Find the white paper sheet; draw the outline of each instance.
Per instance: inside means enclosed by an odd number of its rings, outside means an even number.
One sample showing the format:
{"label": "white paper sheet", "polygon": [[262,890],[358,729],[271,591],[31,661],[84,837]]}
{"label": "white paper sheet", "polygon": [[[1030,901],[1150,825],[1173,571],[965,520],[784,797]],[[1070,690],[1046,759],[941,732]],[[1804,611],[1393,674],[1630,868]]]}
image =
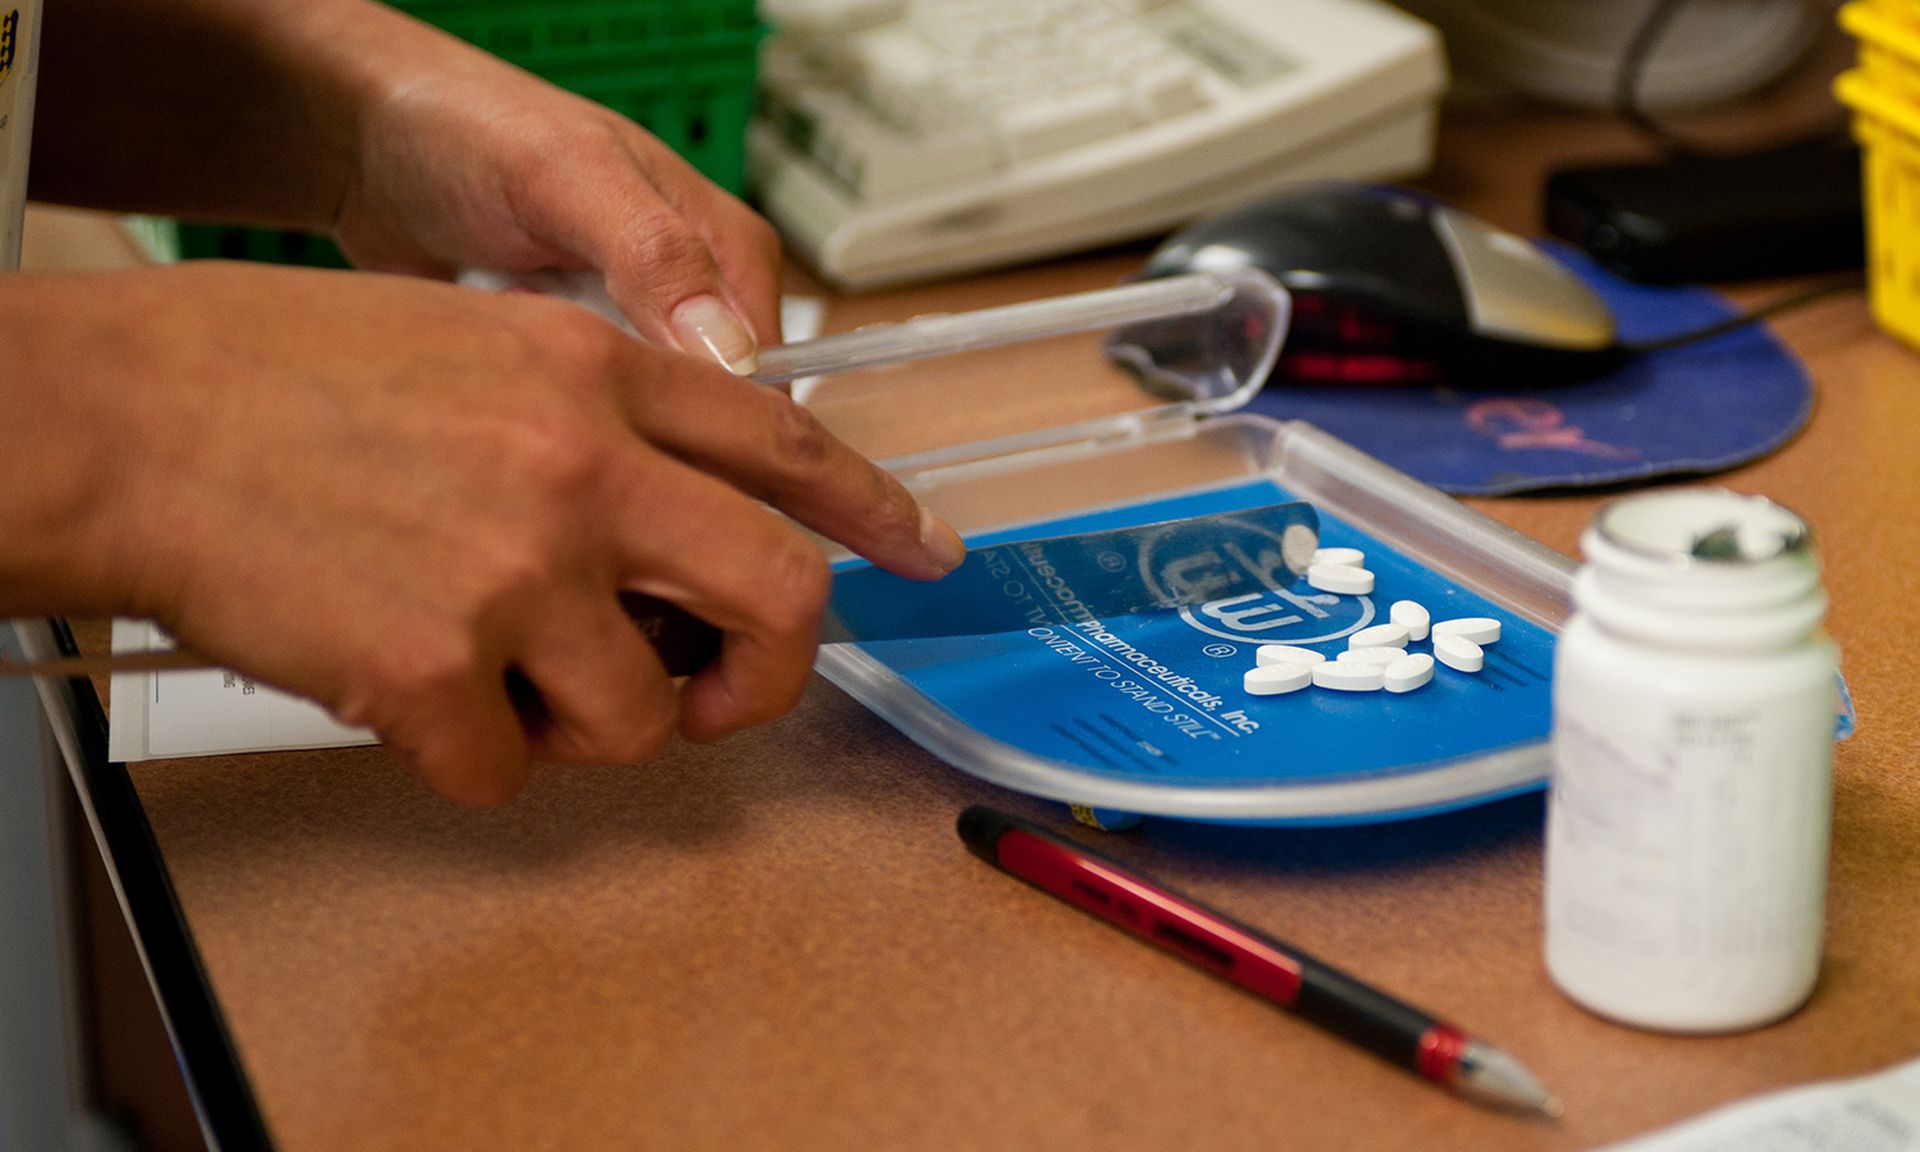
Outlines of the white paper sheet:
{"label": "white paper sheet", "polygon": [[1609,1146],[1597,1152],[1920,1152],[1920,1060],[1869,1077],[1823,1083],[1781,1092],[1730,1105],[1652,1135]]}
{"label": "white paper sheet", "polygon": [[[174,757],[300,748],[347,746],[375,742],[372,732],[340,724],[318,705],[254,683],[239,674],[222,670],[115,673],[110,682],[109,759],[126,762]],[[173,647],[169,636],[145,621],[114,620],[112,649],[117,653]]]}

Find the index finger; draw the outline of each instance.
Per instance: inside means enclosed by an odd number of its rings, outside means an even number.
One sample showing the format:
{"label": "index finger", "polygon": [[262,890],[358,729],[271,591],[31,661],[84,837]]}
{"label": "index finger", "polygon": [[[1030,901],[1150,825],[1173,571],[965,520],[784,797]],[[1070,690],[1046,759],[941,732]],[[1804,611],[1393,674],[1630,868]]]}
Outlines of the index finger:
{"label": "index finger", "polygon": [[854,451],[784,392],[685,362],[661,364],[666,358],[636,347],[634,354],[652,362],[636,366],[627,398],[629,422],[651,444],[775,507],[797,521],[896,574],[922,579],[936,579],[963,563],[967,549],[958,534],[916,499],[898,479]]}

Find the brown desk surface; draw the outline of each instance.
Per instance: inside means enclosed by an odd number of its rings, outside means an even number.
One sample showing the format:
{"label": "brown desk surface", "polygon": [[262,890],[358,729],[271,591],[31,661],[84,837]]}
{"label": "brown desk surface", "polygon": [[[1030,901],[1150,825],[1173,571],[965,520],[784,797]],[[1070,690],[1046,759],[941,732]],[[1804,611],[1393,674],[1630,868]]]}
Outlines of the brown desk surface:
{"label": "brown desk surface", "polygon": [[[582,1148],[1579,1148],[1628,1136],[1756,1091],[1879,1067],[1920,1053],[1920,790],[1912,766],[1920,699],[1903,677],[1920,619],[1912,565],[1920,547],[1911,494],[1920,488],[1920,359],[1873,329],[1859,298],[1840,298],[1782,319],[1776,330],[1812,369],[1821,399],[1812,428],[1780,454],[1720,479],[1801,509],[1822,531],[1836,634],[1859,706],[1861,734],[1839,749],[1827,961],[1812,1003],[1782,1025],[1727,1039],[1674,1039],[1617,1028],[1576,1010],[1549,985],[1540,961],[1540,801],[1529,797],[1430,821],[1347,830],[1236,831],[1153,824],[1101,847],[1508,1046],[1566,1098],[1558,1126],[1504,1117],[1463,1104],[990,870],[962,850],[951,827],[962,805],[987,800],[1059,824],[1061,809],[994,790],[936,761],[822,681],[788,720],[711,749],[680,748],[645,766],[545,770],[513,808],[471,813],[440,803],[370,750],[148,763],[131,773],[268,1125],[281,1149]],[[1512,227],[1534,231],[1535,166],[1619,135],[1566,133],[1575,120],[1453,126],[1431,187]],[[829,327],[1110,282],[1138,257],[1126,254],[833,306]],[[1569,551],[1596,498],[1485,500],[1478,508]]]}

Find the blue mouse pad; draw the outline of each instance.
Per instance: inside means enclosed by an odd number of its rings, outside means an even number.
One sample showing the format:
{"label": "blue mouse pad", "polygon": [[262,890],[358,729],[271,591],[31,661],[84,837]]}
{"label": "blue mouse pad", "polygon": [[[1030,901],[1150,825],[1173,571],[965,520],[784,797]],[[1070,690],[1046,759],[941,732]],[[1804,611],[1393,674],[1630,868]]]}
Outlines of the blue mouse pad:
{"label": "blue mouse pad", "polygon": [[[1072,592],[1047,588],[1046,574],[1022,571],[1012,548],[1005,581],[958,588],[905,581],[876,570],[849,571],[873,621],[899,612],[898,599],[933,603],[954,594],[1000,604],[1004,631],[974,635],[861,642],[859,648],[896,678],[881,694],[916,690],[978,736],[1073,767],[1088,778],[1143,782],[1175,789],[1308,787],[1342,781],[1409,779],[1465,759],[1542,741],[1549,732],[1553,635],[1322,512],[1321,545],[1360,547],[1377,582],[1372,596],[1322,594],[1304,585],[1187,608],[1092,621],[1074,618]],[[1304,644],[1334,657],[1353,632],[1383,619],[1389,604],[1402,598],[1420,601],[1436,619],[1487,615],[1502,621],[1502,635],[1477,675],[1436,665],[1432,682],[1410,693],[1348,692],[1312,687],[1282,696],[1249,696],[1240,683],[1260,643]],[[1270,481],[1259,482],[1064,519],[969,541],[976,550],[1010,540],[1144,524],[1164,519],[1256,507],[1294,498]],[[1250,821],[1266,823],[1335,823],[1399,818],[1476,803],[1542,785],[1532,777],[1463,783],[1455,794],[1398,804],[1394,795],[1368,810]],[[842,619],[859,636],[861,610]],[[867,699],[885,715],[886,700]],[[969,757],[949,755],[963,769]]]}
{"label": "blue mouse pad", "polygon": [[[1666,475],[1720,471],[1762,456],[1784,445],[1807,423],[1813,408],[1813,386],[1799,363],[1760,323],[1693,345],[1648,354],[1595,381],[1535,389],[1434,387],[1394,389],[1276,386],[1260,391],[1246,408],[1275,417],[1306,420],[1442,491],[1466,495],[1502,495],[1548,488],[1608,485]],[[1563,245],[1547,249],[1601,295],[1615,313],[1621,340],[1640,341],[1689,331],[1733,315],[1736,310],[1709,289],[1643,286],[1617,277]]]}

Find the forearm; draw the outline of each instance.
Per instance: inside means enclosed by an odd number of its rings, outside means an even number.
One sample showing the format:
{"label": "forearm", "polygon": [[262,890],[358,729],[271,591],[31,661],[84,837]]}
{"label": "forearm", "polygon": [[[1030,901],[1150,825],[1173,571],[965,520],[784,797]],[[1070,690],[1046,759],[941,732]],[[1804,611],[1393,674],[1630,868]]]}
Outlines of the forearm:
{"label": "forearm", "polygon": [[477,52],[372,0],[64,0],[47,8],[30,191],[35,199],[321,231],[328,229],[355,171],[362,126],[372,107],[423,69],[445,70]]}
{"label": "forearm", "polygon": [[104,322],[120,289],[116,277],[0,276],[0,616],[103,613],[126,608],[132,582],[113,558],[116,547],[108,509],[122,480],[118,446],[121,415],[77,354],[82,348],[108,349],[136,336]]}

